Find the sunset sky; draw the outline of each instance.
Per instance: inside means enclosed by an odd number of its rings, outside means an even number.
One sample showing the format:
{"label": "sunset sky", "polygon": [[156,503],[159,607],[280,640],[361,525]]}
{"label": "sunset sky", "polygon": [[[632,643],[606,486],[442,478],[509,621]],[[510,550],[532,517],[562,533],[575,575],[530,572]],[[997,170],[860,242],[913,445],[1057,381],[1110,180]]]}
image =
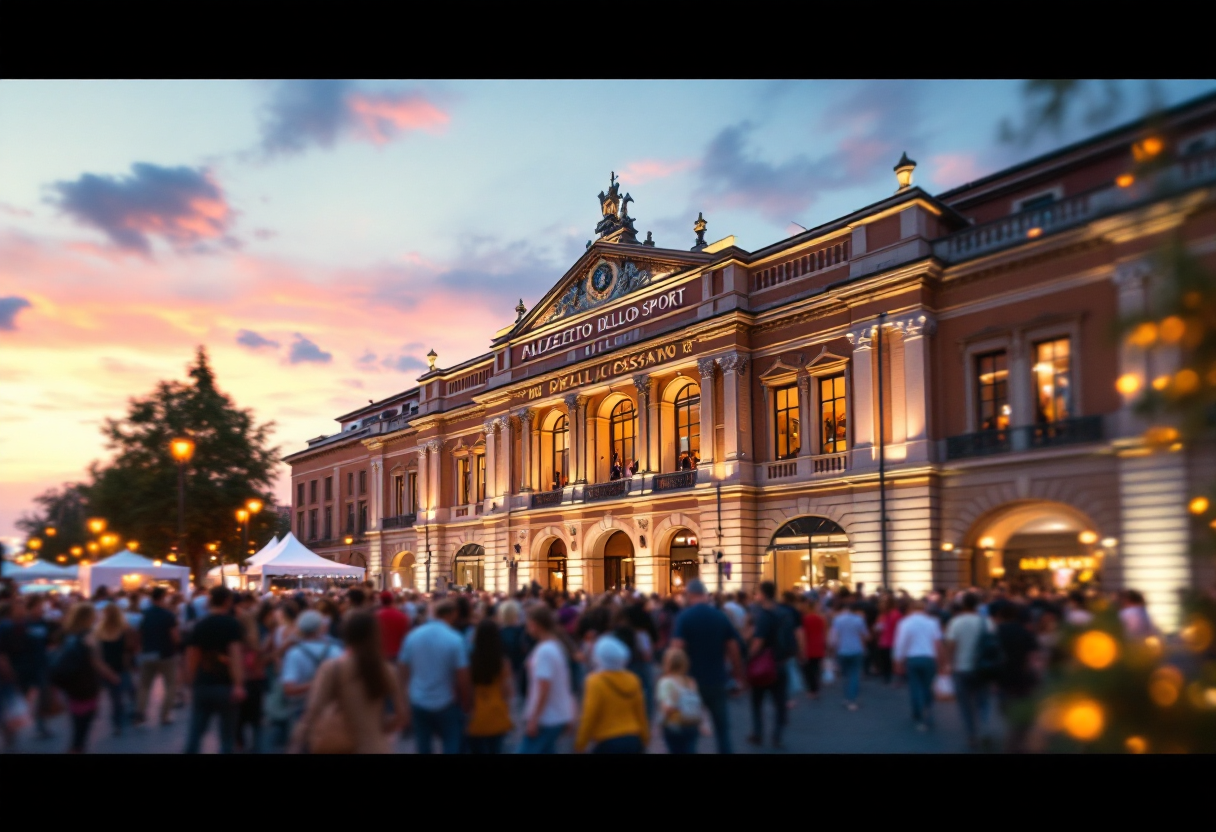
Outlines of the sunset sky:
{"label": "sunset sky", "polygon": [[[892,168],[903,150],[919,163],[915,184],[939,192],[1098,130],[1081,118],[1027,146],[998,140],[999,122],[1020,117],[1024,106],[1019,82],[365,82],[356,81],[0,82],[0,541],[13,542],[16,519],[46,487],[83,478],[89,463],[106,455],[99,429],[103,417],[123,415],[129,396],[147,394],[158,379],[181,378],[197,344],[208,346],[222,388],[261,420],[276,422],[275,440],[284,454],[337,427],[332,417],[413,385],[433,347],[443,367],[484,352],[494,331],[513,320],[517,301],[534,304],[580,255],[600,215],[596,197],[616,170],[640,233],[652,231],[658,246],[687,249],[694,244],[693,220],[704,211],[710,241],[734,233],[740,246],[753,250],[881,199],[896,188]],[[1174,81],[1156,87],[1167,106],[1216,89],[1216,82]],[[1143,82],[1126,82],[1115,124],[1142,114],[1147,97]],[[283,465],[277,493],[288,500],[288,469]]]}

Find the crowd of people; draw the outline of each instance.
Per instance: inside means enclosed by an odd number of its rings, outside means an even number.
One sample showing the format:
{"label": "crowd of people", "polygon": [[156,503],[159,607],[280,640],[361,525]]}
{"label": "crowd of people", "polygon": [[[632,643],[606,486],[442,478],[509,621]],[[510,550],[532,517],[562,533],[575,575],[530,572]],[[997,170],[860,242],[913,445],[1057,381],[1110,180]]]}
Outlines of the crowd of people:
{"label": "crowd of people", "polygon": [[[994,700],[1002,713],[1004,750],[1026,751],[1036,688],[1067,660],[1060,648],[1066,629],[1086,627],[1103,597],[1082,593],[1011,592],[1003,587],[912,595],[831,588],[779,594],[769,581],[750,592],[712,594],[696,578],[668,597],[624,591],[593,596],[531,587],[514,594],[463,591],[431,594],[377,591],[369,584],[340,590],[256,593],[217,587],[185,595],[163,587],[113,594],[102,588],[90,599],[0,591],[0,700],[5,748],[14,748],[27,721],[38,737],[50,738],[46,720],[67,711],[71,727],[67,750],[85,752],[102,697],[109,699],[110,729],[117,735],[148,720],[152,689],[162,681],[158,724],[171,725],[179,709],[189,713],[184,751],[196,754],[214,726],[220,752],[386,753],[400,736],[413,737],[417,753],[644,752],[657,733],[669,753],[696,753],[702,739],[712,736],[716,752],[732,753],[729,699],[740,694],[750,698],[750,745],[784,747],[788,709],[839,680],[841,705],[850,712],[862,708],[861,679],[906,686],[914,729],[933,730],[935,700],[955,700],[970,748],[998,748],[989,716]],[[1138,592],[1122,591],[1120,620],[1130,636],[1149,637],[1156,633]]]}

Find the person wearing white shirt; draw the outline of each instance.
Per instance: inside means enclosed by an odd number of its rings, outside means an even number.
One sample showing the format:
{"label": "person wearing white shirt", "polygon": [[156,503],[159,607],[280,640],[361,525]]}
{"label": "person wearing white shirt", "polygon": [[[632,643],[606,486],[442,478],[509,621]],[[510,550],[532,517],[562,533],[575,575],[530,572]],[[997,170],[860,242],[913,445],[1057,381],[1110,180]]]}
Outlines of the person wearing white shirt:
{"label": "person wearing white shirt", "polygon": [[524,710],[525,730],[518,753],[527,754],[554,754],[557,741],[574,720],[575,708],[569,669],[569,660],[556,635],[556,622],[551,610],[545,604],[538,604],[528,611],[526,621],[527,633],[538,642],[527,660],[528,674],[528,687]]}
{"label": "person wearing white shirt", "polygon": [[937,671],[942,632],[939,620],[926,614],[924,601],[913,601],[911,614],[901,619],[896,629],[893,655],[897,671],[907,677],[914,720],[918,731],[927,731],[933,722],[933,703],[932,684]]}

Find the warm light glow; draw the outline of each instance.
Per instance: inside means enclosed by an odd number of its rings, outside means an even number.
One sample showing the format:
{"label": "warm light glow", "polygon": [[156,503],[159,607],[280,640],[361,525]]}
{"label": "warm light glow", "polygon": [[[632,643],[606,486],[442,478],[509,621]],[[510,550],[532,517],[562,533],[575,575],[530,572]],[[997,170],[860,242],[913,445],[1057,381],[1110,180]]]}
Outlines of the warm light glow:
{"label": "warm light glow", "polygon": [[93,518],[88,520],[88,529],[94,534],[100,534],[106,527],[106,520],[99,518]]}
{"label": "warm light glow", "polygon": [[264,504],[262,500],[254,498],[247,501],[246,506],[247,510],[252,514],[258,514],[262,509]]}
{"label": "warm light glow", "polygon": [[212,555],[210,559],[213,562],[217,561],[217,556]]}
{"label": "warm light glow", "polygon": [[1000,577],[1004,576],[1006,570],[1003,566],[999,565],[993,565],[990,570],[990,574],[994,577]]}
{"label": "warm light glow", "polygon": [[1125,746],[1130,753],[1135,754],[1142,754],[1146,752],[1148,747],[1147,741],[1143,737],[1137,736],[1130,736],[1125,742]]}
{"label": "warm light glow", "polygon": [[176,562],[177,558],[178,557],[174,554],[168,554],[167,559],[171,562]]}
{"label": "warm light glow", "polygon": [[47,526],[45,529],[45,535],[49,537],[54,537],[57,533],[57,529],[53,526]]}
{"label": "warm light glow", "polygon": [[1039,237],[1042,233],[1042,229],[1039,227],[1033,227],[1027,231],[1027,237],[1031,239]]}
{"label": "warm light glow", "polygon": [[1159,328],[1160,337],[1162,341],[1168,344],[1176,343],[1184,336],[1186,329],[1186,325],[1182,318],[1175,316],[1169,316],[1162,321]]}
{"label": "warm light glow", "polygon": [[74,556],[79,557],[83,552],[83,548],[80,546],[73,546],[70,550],[70,554]]}
{"label": "warm light glow", "polygon": [[1210,504],[1208,498],[1203,496],[1194,497],[1189,503],[1188,508],[1190,512],[1197,515],[1205,513],[1208,509]]}
{"label": "warm light glow", "polygon": [[1084,530],[1078,536],[1079,542],[1085,545],[1091,545],[1096,542],[1099,538],[1098,534],[1091,530]]}
{"label": "warm light glow", "polygon": [[1085,633],[1078,638],[1075,647],[1075,654],[1080,662],[1090,668],[1100,670],[1110,666],[1117,658],[1119,650],[1118,645],[1114,638],[1104,632],[1094,630]]}
{"label": "warm light glow", "polygon": [[1178,440],[1179,434],[1175,428],[1169,427],[1152,427],[1146,431],[1143,438],[1147,442],[1151,444],[1162,445],[1172,443]]}
{"label": "warm light glow", "polygon": [[235,513],[236,517],[239,521],[243,523],[247,520],[249,516],[249,512],[244,509],[238,509]]}
{"label": "warm light glow", "polygon": [[139,541],[132,540],[127,542],[126,546],[129,550],[133,551],[137,550],[139,546]]}
{"label": "warm light glow", "polygon": [[60,563],[64,563],[67,561],[67,557],[64,555],[59,555],[56,560]]}
{"label": "warm light glow", "polygon": [[162,565],[162,561],[158,560],[154,560],[153,563],[154,567],[159,567]]}
{"label": "warm light glow", "polygon": [[1113,537],[1107,537],[1102,539],[1101,544],[1105,549],[1112,549],[1118,545],[1118,540]]}
{"label": "warm light glow", "polygon": [[1135,178],[1131,173],[1126,173],[1118,176],[1115,181],[1118,187],[1125,188],[1130,186],[1135,182]]}
{"label": "warm light glow", "polygon": [[1180,631],[1180,637],[1189,649],[1195,652],[1204,652],[1213,641],[1213,631],[1211,626],[1204,618],[1196,618]]}
{"label": "warm light glow", "polygon": [[1085,742],[1093,741],[1101,735],[1105,726],[1105,714],[1101,705],[1093,700],[1085,699],[1072,704],[1064,713],[1062,723],[1066,732],[1075,739]]}
{"label": "warm light glow", "polygon": [[27,547],[32,550],[37,551],[42,548],[43,542],[41,539],[34,537],[36,538],[30,538],[27,542]]}
{"label": "warm light glow", "polygon": [[217,547],[217,543],[208,543],[207,545],[207,549],[212,552],[216,551]]}
{"label": "warm light glow", "polygon": [[949,542],[941,543],[941,550],[947,552],[955,550],[954,544]]}
{"label": "warm light glow", "polygon": [[1174,375],[1174,392],[1179,395],[1186,395],[1195,391],[1199,388],[1200,380],[1197,372],[1188,368],[1184,368]]}
{"label": "warm light glow", "polygon": [[345,544],[349,545],[353,543],[353,537],[347,536],[344,540]]}
{"label": "warm light glow", "polygon": [[91,562],[87,559],[83,559],[85,560],[82,560],[80,565],[85,566],[89,566]]}
{"label": "warm light glow", "polygon": [[176,438],[170,444],[171,452],[175,460],[182,464],[189,462],[193,454],[195,447],[194,442],[187,438]]}
{"label": "warm light glow", "polygon": [[1182,685],[1182,674],[1177,668],[1170,666],[1165,666],[1154,671],[1150,678],[1149,689],[1150,697],[1159,707],[1168,708],[1175,704],[1179,697]]}
{"label": "warm light glow", "polygon": [[1152,322],[1144,322],[1135,327],[1135,328],[1128,337],[1129,342],[1136,346],[1144,348],[1152,346],[1155,342],[1158,336],[1158,332],[1156,324]]}
{"label": "warm light glow", "polygon": [[89,553],[95,553],[100,549],[99,545],[95,542],[90,542],[87,546]]}
{"label": "warm light glow", "polygon": [[1142,383],[1140,376],[1133,373],[1126,373],[1119,377],[1116,383],[1116,387],[1119,392],[1125,395],[1132,395],[1139,391]]}
{"label": "warm light glow", "polygon": [[995,541],[993,537],[987,536],[980,539],[979,544],[981,548],[986,549],[991,549],[995,547]]}
{"label": "warm light glow", "polygon": [[1162,140],[1156,137],[1148,137],[1132,146],[1133,156],[1137,162],[1143,162],[1156,156],[1163,150],[1164,146]]}
{"label": "warm light glow", "polygon": [[1170,377],[1165,375],[1164,375],[1153,378],[1152,385],[1155,390],[1162,391],[1168,387],[1170,382]]}

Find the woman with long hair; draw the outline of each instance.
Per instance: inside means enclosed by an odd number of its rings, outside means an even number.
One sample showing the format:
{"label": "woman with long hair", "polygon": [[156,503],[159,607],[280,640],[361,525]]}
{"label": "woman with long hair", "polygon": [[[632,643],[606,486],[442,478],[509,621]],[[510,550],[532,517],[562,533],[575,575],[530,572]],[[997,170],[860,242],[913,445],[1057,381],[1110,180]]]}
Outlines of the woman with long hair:
{"label": "woman with long hair", "polygon": [[[272,635],[269,624],[273,611],[269,604],[265,604],[254,614],[248,613],[241,615],[238,619],[245,631],[244,649],[242,653],[245,665],[243,677],[246,696],[240,704],[236,732],[236,746],[238,750],[250,750],[254,753],[262,753],[264,701],[268,683],[267,664],[273,652]],[[251,745],[245,744],[245,728],[248,724],[251,729]]]}
{"label": "woman with long hair", "polygon": [[[396,676],[383,657],[378,622],[374,614],[364,610],[350,612],[343,625],[344,653],[323,663],[311,688],[307,708],[297,728],[295,746],[307,745],[311,751],[337,753],[390,753],[391,739],[402,728],[405,703]],[[391,714],[385,712],[386,699],[392,703]]]}
{"label": "woman with long hair", "polygon": [[512,727],[509,705],[512,697],[512,670],[510,661],[506,655],[499,628],[492,618],[485,618],[476,626],[470,660],[470,667],[474,696],[473,706],[465,730],[468,750],[474,754],[501,754],[503,740]]}
{"label": "woman with long hair", "polygon": [[102,684],[117,685],[121,680],[102,660],[93,631],[97,617],[94,606],[86,601],[72,607],[64,622],[64,641],[51,666],[52,681],[64,691],[72,726],[72,735],[68,753],[83,753],[96,712]]}
{"label": "woman with long hair", "polygon": [[102,609],[101,620],[94,632],[102,660],[115,677],[115,681],[105,683],[111,706],[111,719],[114,736],[121,736],[129,704],[125,695],[126,683],[133,665],[132,632],[124,613],[118,604],[112,603]]}

